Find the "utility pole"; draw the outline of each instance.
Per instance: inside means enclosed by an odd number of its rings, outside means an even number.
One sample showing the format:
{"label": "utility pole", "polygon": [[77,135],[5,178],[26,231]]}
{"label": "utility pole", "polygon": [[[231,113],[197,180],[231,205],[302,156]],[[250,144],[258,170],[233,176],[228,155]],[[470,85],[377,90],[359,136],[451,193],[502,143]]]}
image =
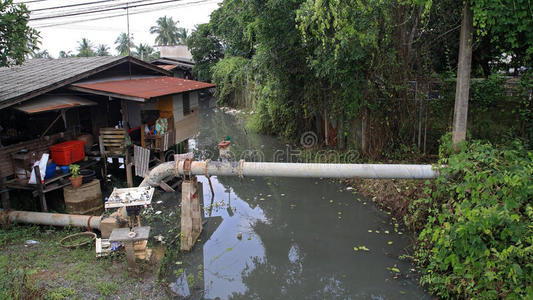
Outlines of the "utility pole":
{"label": "utility pole", "polygon": [[131,54],[130,41],[130,36],[129,19],[129,3],[126,3],[127,21],[127,38],[128,52],[128,56],[132,55]]}

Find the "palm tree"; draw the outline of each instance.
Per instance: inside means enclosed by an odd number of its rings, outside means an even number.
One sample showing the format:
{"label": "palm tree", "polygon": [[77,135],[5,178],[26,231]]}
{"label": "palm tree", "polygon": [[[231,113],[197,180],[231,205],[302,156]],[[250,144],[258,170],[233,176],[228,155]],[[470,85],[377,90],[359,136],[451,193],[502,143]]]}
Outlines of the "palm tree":
{"label": "palm tree", "polygon": [[182,45],[186,44],[186,40],[188,36],[188,32],[187,29],[180,27],[178,30],[179,44],[183,44]]}
{"label": "palm tree", "polygon": [[152,56],[154,49],[150,46],[148,44],[144,44],[140,43],[136,48],[136,57],[140,58],[142,60],[149,60],[153,57]]}
{"label": "palm tree", "polygon": [[94,52],[92,43],[87,39],[86,38],[82,38],[82,40],[77,44],[79,45],[77,49],[78,51],[78,57],[86,57],[95,56],[95,52]]}
{"label": "palm tree", "polygon": [[58,58],[64,58],[73,57],[72,51],[63,51],[63,50],[59,52]]}
{"label": "palm tree", "polygon": [[43,58],[50,59],[52,58],[46,49],[42,51],[38,51],[31,54],[31,57],[34,58]]}
{"label": "palm tree", "polygon": [[180,34],[178,26],[177,28],[178,21],[174,21],[171,17],[164,16],[159,18],[156,22],[156,26],[152,26],[150,29],[150,34],[157,34],[154,42],[158,45],[177,45],[180,41]]}
{"label": "palm tree", "polygon": [[118,51],[119,55],[123,56],[130,55],[131,51],[131,48],[135,46],[133,42],[133,37],[127,37],[129,36],[125,33],[121,33],[117,38],[115,42],[117,45],[115,49]]}
{"label": "palm tree", "polygon": [[97,46],[96,55],[99,56],[108,56],[111,54],[108,52],[110,48],[107,46],[103,44],[101,44]]}

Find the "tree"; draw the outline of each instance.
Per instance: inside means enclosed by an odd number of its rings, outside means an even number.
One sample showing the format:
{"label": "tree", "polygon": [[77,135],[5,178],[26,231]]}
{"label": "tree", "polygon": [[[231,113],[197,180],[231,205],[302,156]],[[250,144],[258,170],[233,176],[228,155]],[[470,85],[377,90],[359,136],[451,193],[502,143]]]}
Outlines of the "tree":
{"label": "tree", "polygon": [[128,37],[127,33],[121,33],[117,38],[115,42],[116,46],[117,45],[115,49],[116,49],[120,56],[126,56],[131,54],[131,48],[135,46],[133,42],[133,37]]}
{"label": "tree", "polygon": [[177,28],[178,21],[174,21],[171,17],[164,16],[157,19],[156,26],[152,26],[150,29],[150,34],[157,34],[154,42],[158,45],[177,45],[184,42],[187,36],[187,31],[183,28]]}
{"label": "tree", "polygon": [[14,4],[12,0],[0,1],[0,66],[20,65],[24,62],[25,56],[39,50],[38,46],[40,37],[38,31],[27,25],[30,18],[30,12],[24,4],[20,3]]}
{"label": "tree", "polygon": [[108,56],[110,55],[109,51],[109,47],[107,45],[101,44],[97,46],[96,55],[99,56]]}
{"label": "tree", "polygon": [[58,58],[64,58],[73,57],[72,51],[67,51],[61,50],[58,55]]}
{"label": "tree", "polygon": [[224,52],[220,42],[211,30],[210,24],[201,24],[196,26],[196,28],[187,39],[187,45],[190,50],[194,60],[195,64],[193,71],[196,73],[199,80],[210,81],[211,77],[211,69],[218,61],[224,57]]}
{"label": "tree", "polygon": [[82,38],[82,40],[78,42],[78,49],[77,47],[78,52],[77,56],[80,57],[88,57],[95,56],[96,54],[93,49],[93,46],[91,42],[86,38]]}
{"label": "tree", "polygon": [[52,58],[47,50],[42,50],[44,51],[38,51],[31,54],[31,57],[34,58],[41,58],[52,59]]}
{"label": "tree", "polygon": [[463,10],[463,15],[461,23],[460,43],[458,64],[456,90],[453,127],[453,136],[452,140],[454,147],[457,148],[458,144],[466,139],[469,94],[472,57],[473,31],[473,17],[470,5],[466,0]]}
{"label": "tree", "polygon": [[145,60],[147,61],[152,59],[153,58],[154,50],[152,47],[147,44],[144,44],[140,43],[136,48],[135,56],[138,58],[142,59],[140,60]]}

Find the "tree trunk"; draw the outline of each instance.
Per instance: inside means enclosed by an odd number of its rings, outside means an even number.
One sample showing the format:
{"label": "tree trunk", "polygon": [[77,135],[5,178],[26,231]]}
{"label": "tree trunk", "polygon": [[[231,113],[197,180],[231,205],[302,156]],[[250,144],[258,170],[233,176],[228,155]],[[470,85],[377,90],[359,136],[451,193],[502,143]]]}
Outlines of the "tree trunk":
{"label": "tree trunk", "polygon": [[473,21],[472,12],[467,0],[463,9],[463,14],[461,26],[460,41],[460,45],[458,63],[457,79],[454,114],[453,135],[453,144],[455,148],[459,143],[465,140],[466,136],[467,120],[470,79],[472,55],[473,31]]}

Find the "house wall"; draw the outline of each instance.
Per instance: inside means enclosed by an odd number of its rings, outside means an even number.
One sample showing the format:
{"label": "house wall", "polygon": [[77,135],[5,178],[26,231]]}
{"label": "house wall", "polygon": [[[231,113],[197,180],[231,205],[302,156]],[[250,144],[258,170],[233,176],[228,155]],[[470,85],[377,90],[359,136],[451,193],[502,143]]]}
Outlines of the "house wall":
{"label": "house wall", "polygon": [[174,95],[173,98],[174,123],[174,127],[176,132],[176,143],[179,143],[188,139],[196,135],[199,131],[199,115],[198,113],[199,109],[198,92],[194,91],[195,92],[190,92],[189,97],[191,113],[185,116],[183,114],[183,99],[182,94]]}

